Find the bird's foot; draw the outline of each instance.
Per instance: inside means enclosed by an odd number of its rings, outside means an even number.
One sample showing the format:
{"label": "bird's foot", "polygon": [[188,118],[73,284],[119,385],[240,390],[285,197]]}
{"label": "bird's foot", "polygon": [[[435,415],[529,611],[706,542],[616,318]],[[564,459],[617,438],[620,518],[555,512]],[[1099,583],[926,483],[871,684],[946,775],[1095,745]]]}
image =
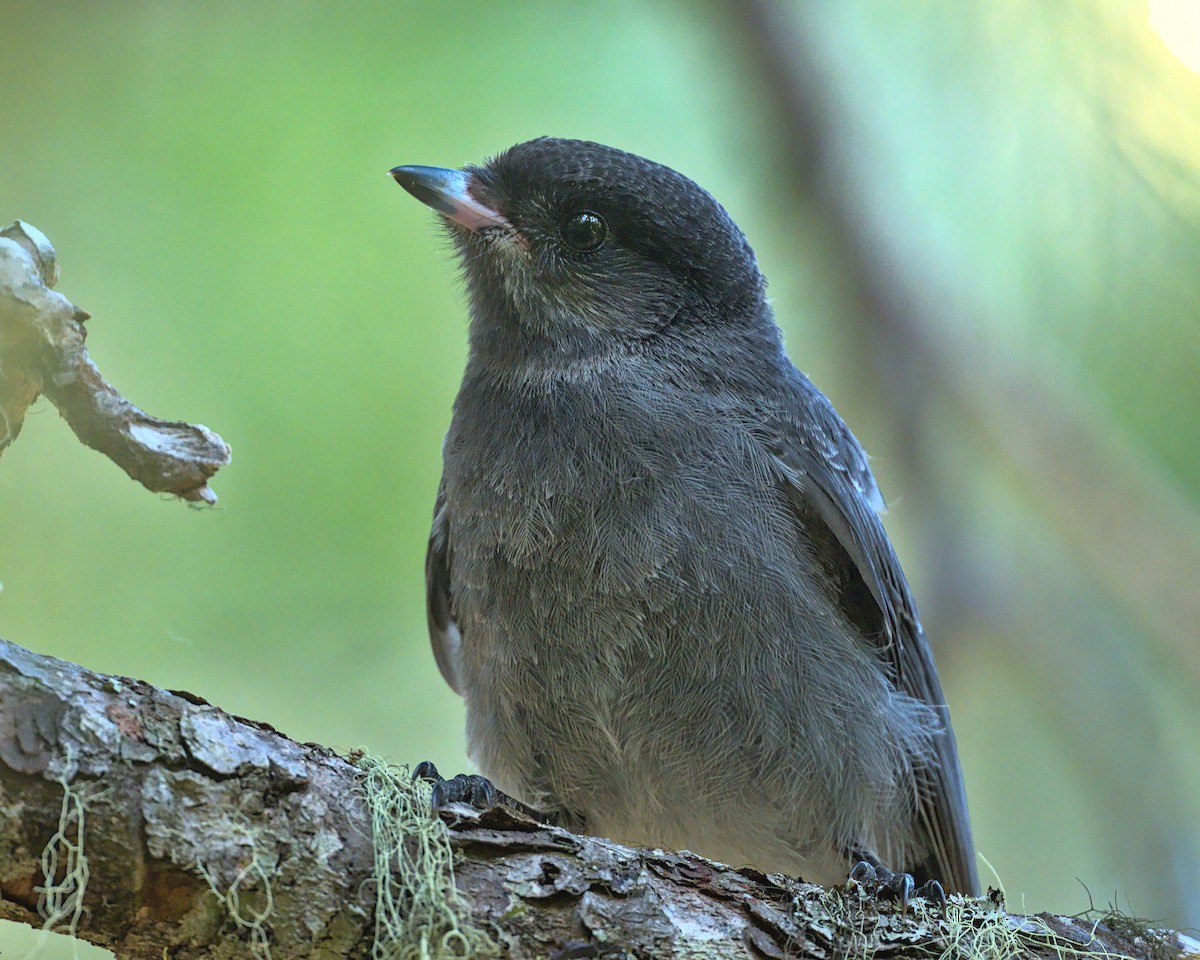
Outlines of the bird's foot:
{"label": "bird's foot", "polygon": [[911,899],[919,898],[945,905],[947,899],[943,886],[936,880],[930,880],[918,887],[912,875],[904,872],[896,873],[874,858],[859,860],[850,872],[848,884],[861,886],[873,897],[880,901],[896,900],[902,914],[906,914]]}
{"label": "bird's foot", "polygon": [[432,785],[431,804],[433,812],[437,814],[451,803],[463,803],[480,811],[486,811],[498,806],[504,806],[542,823],[554,823],[553,815],[540,811],[521,802],[499,790],[489,779],[480,775],[460,774],[448,780],[442,777],[434,764],[429,761],[422,761],[413,771],[413,780],[423,779]]}

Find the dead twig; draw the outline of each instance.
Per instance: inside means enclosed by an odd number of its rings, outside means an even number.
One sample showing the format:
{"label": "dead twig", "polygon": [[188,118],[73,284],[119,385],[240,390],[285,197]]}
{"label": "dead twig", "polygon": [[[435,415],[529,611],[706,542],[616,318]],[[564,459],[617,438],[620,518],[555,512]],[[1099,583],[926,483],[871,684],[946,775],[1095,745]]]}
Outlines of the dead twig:
{"label": "dead twig", "polygon": [[216,433],[201,425],[156,419],[131,403],[106,381],[87,354],[85,321],[89,314],[52,289],[58,278],[57,256],[45,234],[18,220],[0,232],[0,454],[19,435],[28,407],[42,394],[50,400],[83,443],[105,454],[148,490],[173,494],[189,501],[215,503],[216,496],[206,483],[230,459],[230,448]]}

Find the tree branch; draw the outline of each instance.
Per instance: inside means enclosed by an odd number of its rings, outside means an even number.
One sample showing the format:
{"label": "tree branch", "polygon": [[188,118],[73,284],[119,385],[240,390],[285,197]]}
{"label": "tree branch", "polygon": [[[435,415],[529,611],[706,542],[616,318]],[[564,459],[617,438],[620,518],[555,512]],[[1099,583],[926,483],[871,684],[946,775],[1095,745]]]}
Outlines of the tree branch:
{"label": "tree branch", "polygon": [[217,497],[207,485],[208,479],[231,459],[229,446],[205,426],[156,419],[129,402],[103,378],[85,349],[87,313],[51,289],[58,279],[57,257],[48,239],[35,228],[18,220],[0,232],[0,454],[19,435],[27,409],[43,393],[49,398],[83,443],[103,453],[151,491],[172,493],[184,499],[214,503]]}
{"label": "tree branch", "polygon": [[[273,955],[278,958],[368,957],[379,926],[389,936],[387,957],[455,947],[472,927],[510,957],[595,957],[623,951],[626,956],[815,957],[886,954],[900,957],[979,951],[1001,939],[1013,958],[1068,950],[1164,960],[1199,946],[1175,934],[1153,935],[1143,928],[1111,929],[1074,918],[1006,915],[994,900],[953,900],[944,911],[918,902],[906,917],[851,890],[831,890],[747,869],[735,870],[686,853],[639,850],[541,825],[501,808],[483,814],[456,806],[444,829],[429,817],[427,788],[393,780],[397,789],[417,797],[418,817],[401,843],[378,854],[380,804],[365,784],[368,763],[341,758],[322,746],[295,743],[264,724],[232,717],[190,694],[164,691],[139,681],[103,675],[0,641],[0,918],[36,925],[49,919],[129,960]],[[421,920],[414,906],[435,884],[419,870],[448,868],[450,859],[422,858],[423,845],[448,844],[454,849],[453,886],[439,920]],[[375,914],[386,890],[398,909],[386,925]]]}

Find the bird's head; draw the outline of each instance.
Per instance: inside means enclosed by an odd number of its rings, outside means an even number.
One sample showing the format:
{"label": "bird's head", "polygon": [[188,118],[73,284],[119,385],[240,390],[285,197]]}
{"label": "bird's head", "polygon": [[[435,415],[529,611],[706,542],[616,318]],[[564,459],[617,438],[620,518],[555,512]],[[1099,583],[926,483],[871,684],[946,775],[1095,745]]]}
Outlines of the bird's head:
{"label": "bird's head", "polygon": [[708,192],[672,169],[611,147],[584,141],[542,138],[516,145],[481,165],[458,170],[415,166],[395,167],[390,174],[410,193],[443,215],[457,246],[472,301],[474,349],[527,358],[533,353],[559,356],[564,362],[631,348],[663,335],[687,337],[689,327],[754,322],[765,310],[765,285],[749,244],[734,221]]}

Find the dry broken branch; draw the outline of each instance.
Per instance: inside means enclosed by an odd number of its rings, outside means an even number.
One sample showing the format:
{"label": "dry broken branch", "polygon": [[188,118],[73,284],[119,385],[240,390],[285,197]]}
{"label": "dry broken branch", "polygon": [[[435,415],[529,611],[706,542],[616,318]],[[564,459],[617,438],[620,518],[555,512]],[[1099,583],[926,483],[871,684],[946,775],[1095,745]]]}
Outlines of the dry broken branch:
{"label": "dry broken branch", "polygon": [[53,290],[59,270],[54,249],[44,234],[19,220],[0,232],[0,453],[18,436],[27,410],[40,394],[49,398],[82,442],[106,455],[151,491],[171,493],[191,501],[215,502],[216,496],[207,485],[208,479],[230,460],[230,448],[218,435],[203,426],[157,419],[134,406],[109,385],[89,358],[85,347],[87,313]]}
{"label": "dry broken branch", "polygon": [[[269,956],[278,958],[367,957],[382,929],[390,939],[378,956],[465,954],[469,928],[507,957],[627,957],[832,958],[850,956],[1017,958],[1058,954],[1167,960],[1198,947],[1175,934],[1152,935],[1144,928],[1109,929],[1091,920],[1008,915],[995,901],[954,899],[944,910],[918,902],[906,917],[851,890],[831,890],[746,869],[735,870],[689,854],[636,849],[538,824],[502,809],[481,814],[457,807],[444,829],[424,812],[409,823],[411,833],[378,857],[379,802],[365,783],[365,767],[316,745],[295,743],[266,725],[235,718],[191,695],[168,692],[134,680],[102,675],[0,641],[0,918],[41,926],[47,917],[129,960]],[[441,914],[414,908],[439,886],[417,873],[425,869],[447,871]],[[423,848],[448,842],[455,849],[452,892],[449,856],[421,858]],[[397,910],[385,924],[375,914],[382,889]]]}

